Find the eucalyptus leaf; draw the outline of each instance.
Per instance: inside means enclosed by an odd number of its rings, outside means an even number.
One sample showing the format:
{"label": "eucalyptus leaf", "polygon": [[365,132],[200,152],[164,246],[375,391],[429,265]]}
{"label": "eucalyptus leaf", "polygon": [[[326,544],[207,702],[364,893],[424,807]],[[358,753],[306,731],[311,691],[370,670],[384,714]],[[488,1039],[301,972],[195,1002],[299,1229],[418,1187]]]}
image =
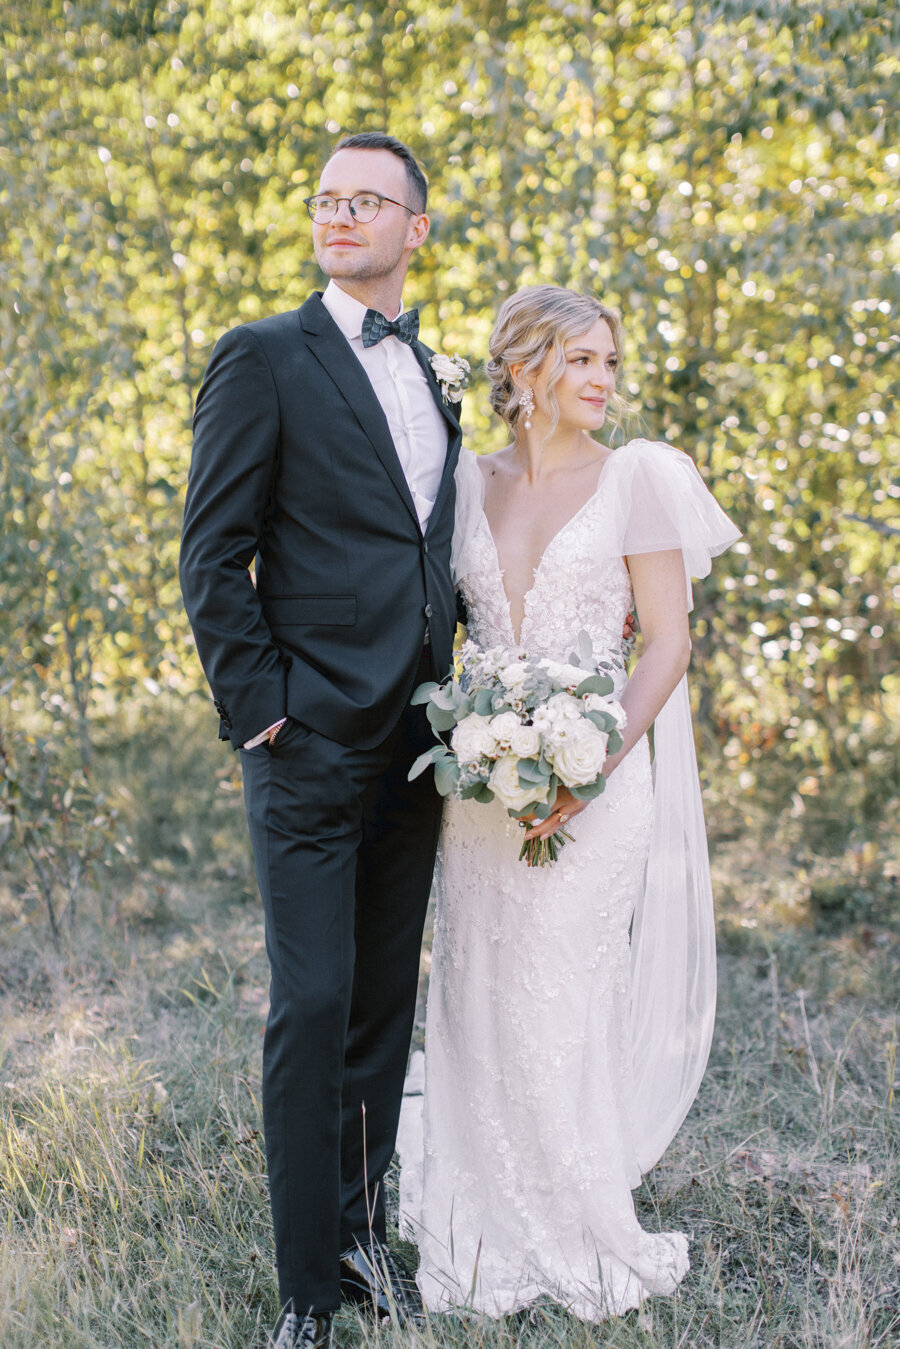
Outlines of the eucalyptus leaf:
{"label": "eucalyptus leaf", "polygon": [[581,698],[591,693],[606,696],[613,692],[615,684],[609,675],[594,674],[588,677],[579,684],[575,691],[575,696]]}
{"label": "eucalyptus leaf", "polygon": [[441,796],[446,796],[454,791],[459,781],[460,773],[459,768],[454,756],[449,755],[435,763],[435,788]]}
{"label": "eucalyptus leaf", "polygon": [[442,710],[453,711],[458,704],[457,687],[452,683],[444,685],[439,685],[430,693],[431,704]]}
{"label": "eucalyptus leaf", "polygon": [[414,691],[410,700],[411,705],[420,705],[429,702],[432,695],[435,690],[439,688],[439,684],[435,681],[429,681],[418,686]]}
{"label": "eucalyptus leaf", "polygon": [[569,656],[569,663],[584,669],[591,669],[594,665],[593,645],[590,634],[583,628],[578,634],[576,651]]}
{"label": "eucalyptus leaf", "polygon": [[421,775],[429,765],[433,764],[441,758],[450,753],[442,743],[439,743],[417,757],[408,773],[408,780],[411,781]]}
{"label": "eucalyptus leaf", "polygon": [[492,714],[493,710],[493,695],[491,690],[487,689],[479,689],[472,700],[472,709],[477,715],[484,716],[488,716]]}
{"label": "eucalyptus leaf", "polygon": [[544,762],[528,759],[523,759],[518,762],[518,772],[519,784],[523,789],[532,785],[541,787],[548,781],[551,774],[551,770],[544,760]]}
{"label": "eucalyptus leaf", "polygon": [[445,710],[438,706],[432,701],[427,705],[426,714],[430,723],[435,731],[448,731],[456,726],[456,718],[453,712]]}

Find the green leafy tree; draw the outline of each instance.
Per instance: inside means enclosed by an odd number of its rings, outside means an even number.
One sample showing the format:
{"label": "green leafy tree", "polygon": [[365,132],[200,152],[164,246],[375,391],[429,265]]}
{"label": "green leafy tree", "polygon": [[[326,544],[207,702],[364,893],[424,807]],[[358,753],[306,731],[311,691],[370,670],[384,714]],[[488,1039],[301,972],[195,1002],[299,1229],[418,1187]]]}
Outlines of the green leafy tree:
{"label": "green leafy tree", "polygon": [[[18,0],[4,10],[0,99],[0,351],[4,368],[1,698],[6,829],[63,799],[72,773],[89,774],[95,727],[123,701],[162,687],[194,695],[203,687],[176,588],[176,556],[192,400],[216,337],[230,325],[299,304],[318,282],[303,203],[340,132],[387,127],[411,144],[429,168],[434,231],[409,280],[429,342],[481,362],[499,301],[519,285],[545,280],[597,291],[622,309],[629,340],[625,379],[644,434],[668,439],[691,453],[746,537],[696,592],[694,679],[702,729],[735,760],[744,793],[782,764],[793,780],[851,780],[888,742],[897,717],[898,447],[889,419],[898,340],[900,16],[874,0],[822,7],[803,0],[721,0],[717,3],[459,0],[453,7],[419,0],[212,3],[208,0],[55,0],[39,8]],[[477,381],[465,401],[469,444],[486,450],[503,442]],[[27,735],[55,748],[49,775],[24,746]]]}

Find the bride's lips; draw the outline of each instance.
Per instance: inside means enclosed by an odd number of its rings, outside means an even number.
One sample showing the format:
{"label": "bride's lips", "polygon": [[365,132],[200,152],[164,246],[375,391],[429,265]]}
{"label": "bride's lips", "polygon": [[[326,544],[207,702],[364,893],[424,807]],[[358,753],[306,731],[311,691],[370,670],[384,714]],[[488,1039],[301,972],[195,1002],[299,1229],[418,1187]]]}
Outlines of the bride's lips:
{"label": "bride's lips", "polygon": [[582,401],[585,401],[598,408],[605,408],[607,400],[604,398],[583,397]]}

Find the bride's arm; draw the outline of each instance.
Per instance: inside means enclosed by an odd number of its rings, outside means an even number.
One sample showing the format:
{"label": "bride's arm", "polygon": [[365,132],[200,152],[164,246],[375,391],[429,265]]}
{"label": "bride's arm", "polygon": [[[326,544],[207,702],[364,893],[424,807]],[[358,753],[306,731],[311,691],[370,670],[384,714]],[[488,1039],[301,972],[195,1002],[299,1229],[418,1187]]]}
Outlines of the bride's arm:
{"label": "bride's arm", "polygon": [[691,650],[683,554],[677,550],[638,554],[626,558],[643,636],[643,649],[621,698],[627,717],[622,749],[607,759],[604,771],[608,777],[629,751],[646,732],[688,668]]}
{"label": "bride's arm", "polygon": [[[609,776],[629,751],[645,733],[688,668],[691,650],[683,553],[678,549],[632,555],[626,558],[643,636],[643,650],[620,699],[628,717],[621,749],[607,759],[603,772]],[[590,803],[576,799],[565,787],[559,787],[554,812],[544,821],[537,822],[525,834],[526,838],[550,836],[559,826],[559,812],[568,819],[582,812]]]}

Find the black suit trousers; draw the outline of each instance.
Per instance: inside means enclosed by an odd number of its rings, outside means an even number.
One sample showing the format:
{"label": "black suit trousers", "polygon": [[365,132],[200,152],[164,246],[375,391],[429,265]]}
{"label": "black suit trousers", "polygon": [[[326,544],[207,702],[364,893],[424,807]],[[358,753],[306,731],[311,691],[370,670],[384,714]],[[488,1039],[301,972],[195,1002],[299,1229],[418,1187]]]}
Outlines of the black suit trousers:
{"label": "black suit trousers", "polygon": [[[271,994],[263,1057],[263,1112],[281,1302],[301,1313],[330,1311],[339,1305],[338,1255],[358,1240],[385,1239],[383,1177],[393,1153],[415,1007],[421,937],[432,879],[441,808],[430,771],[409,783],[406,776],[416,756],[435,742],[421,707],[407,708],[387,738],[373,749],[361,750],[341,745],[290,718],[272,745],[242,752],[245,800],[265,916],[266,945],[271,969]],[[420,680],[433,678],[430,663],[423,658]]]}

